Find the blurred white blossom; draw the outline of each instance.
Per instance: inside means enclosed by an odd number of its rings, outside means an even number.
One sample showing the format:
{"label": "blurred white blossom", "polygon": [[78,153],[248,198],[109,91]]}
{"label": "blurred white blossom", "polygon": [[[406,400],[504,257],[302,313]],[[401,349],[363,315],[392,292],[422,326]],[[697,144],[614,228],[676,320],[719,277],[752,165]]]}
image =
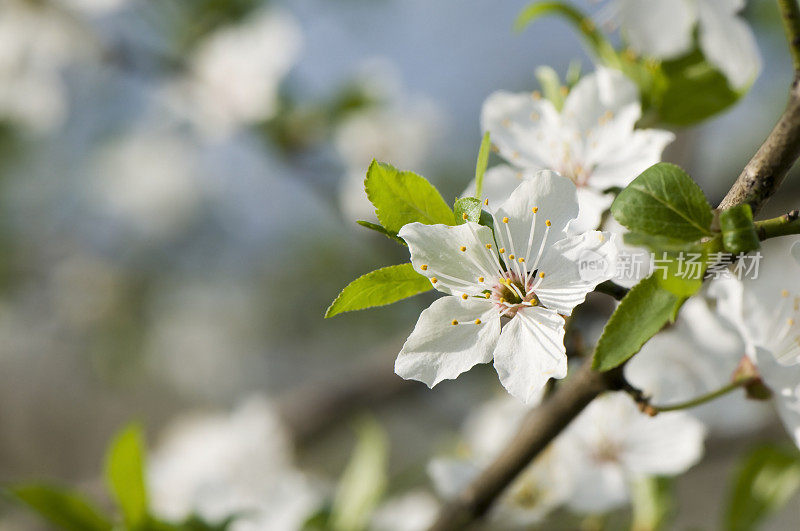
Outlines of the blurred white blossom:
{"label": "blurred white blossom", "polygon": [[439,508],[437,500],[427,492],[421,491],[412,491],[387,500],[377,507],[371,518],[370,531],[425,531],[433,524]]}
{"label": "blurred white blossom", "polygon": [[633,50],[640,54],[660,59],[673,59],[689,53],[693,47],[696,27],[700,47],[706,58],[726,76],[731,86],[737,90],[744,89],[754,81],[761,68],[761,60],[754,34],[744,19],[737,14],[745,7],[745,0],[617,0],[612,8],[620,25],[622,33]]}
{"label": "blurred white blossom", "polygon": [[253,13],[237,24],[220,28],[203,40],[189,59],[189,73],[168,87],[168,94],[175,107],[198,125],[200,130],[213,137],[221,137],[232,133],[237,127],[263,121],[272,117],[277,110],[279,85],[298,57],[302,42],[302,34],[296,21],[288,13],[275,9],[263,9]]}
{"label": "blurred white blossom", "polygon": [[[660,161],[663,150],[675,137],[671,132],[654,129],[640,130],[633,129],[642,114],[637,86],[620,72],[599,66],[596,72],[582,78],[567,96],[562,110],[558,112],[553,103],[535,93],[512,93],[498,90],[484,102],[481,118],[482,129],[490,133],[492,142],[502,157],[510,164],[493,167],[485,174],[484,195],[491,203],[504,200],[521,180],[531,179],[537,170],[549,169],[571,179],[577,185],[580,210],[578,218],[571,228],[576,232],[597,229],[603,213],[613,201],[613,195],[604,192],[609,188],[626,186],[645,169]],[[466,193],[474,196],[474,183]]]}
{"label": "blurred white blossom", "polygon": [[149,488],[154,512],[159,516],[174,521],[179,521],[194,513],[210,522],[217,523],[233,515],[241,515],[230,528],[235,531],[252,530],[296,531],[317,507],[321,499],[321,492],[318,485],[293,468],[291,447],[288,435],[271,403],[263,397],[255,396],[240,405],[230,414],[195,416],[179,420],[169,427],[162,442],[149,460]]}

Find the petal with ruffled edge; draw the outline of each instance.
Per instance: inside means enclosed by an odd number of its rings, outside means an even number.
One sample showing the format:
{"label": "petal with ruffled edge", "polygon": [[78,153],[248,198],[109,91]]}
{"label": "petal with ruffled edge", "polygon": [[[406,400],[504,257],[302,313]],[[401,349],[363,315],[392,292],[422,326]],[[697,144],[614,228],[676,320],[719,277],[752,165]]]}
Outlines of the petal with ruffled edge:
{"label": "petal with ruffled edge", "polygon": [[564,378],[567,373],[567,359],[564,344],[564,318],[552,311],[537,307],[520,309],[512,319],[503,328],[494,356],[494,365],[502,384],[510,394],[527,403],[532,403],[538,400],[540,391],[550,378]]}
{"label": "petal with ruffled edge", "polygon": [[610,118],[616,116],[623,119],[619,120],[618,126],[631,131],[640,114],[639,105],[639,94],[637,86],[620,71],[599,66],[595,72],[582,78],[572,89],[566,98],[562,112],[563,119],[574,125],[578,131],[583,132],[589,131],[601,123],[608,123]]}
{"label": "petal with ruffled edge", "polygon": [[773,392],[773,397],[783,424],[795,444],[800,448],[800,365],[786,366],[781,364],[765,349],[757,348],[755,356],[757,365],[764,382]]}
{"label": "petal with ruffled edge", "polygon": [[[406,341],[395,363],[395,372],[403,378],[421,381],[431,387],[446,379],[454,379],[477,364],[490,362],[500,334],[500,320],[499,313],[492,302],[484,299],[475,299],[463,300],[459,297],[446,296],[437,300],[428,308],[422,312],[414,329]],[[459,324],[453,325],[454,319]],[[479,318],[480,324],[475,323]]]}
{"label": "petal with ruffled edge", "polygon": [[577,192],[574,184],[570,180],[550,171],[539,171],[530,180],[523,180],[506,201],[495,212],[495,236],[499,245],[519,257],[523,257],[529,267],[534,267],[540,249],[545,249],[564,237],[566,228],[569,222],[578,216]]}
{"label": "petal with ruffled edge", "polygon": [[699,38],[700,46],[706,58],[724,74],[733,88],[739,90],[746,88],[754,81],[761,69],[761,59],[754,35],[747,23],[735,14],[744,6],[739,0],[700,0],[698,4],[700,27]]}
{"label": "petal with ruffled edge", "polygon": [[617,254],[616,235],[607,232],[591,231],[577,236],[571,236],[558,242],[552,247],[546,250],[538,268],[539,274],[544,273],[544,277],[535,284],[533,288],[542,305],[563,315],[570,315],[574,307],[583,302],[587,294],[593,290],[599,283],[609,279],[614,275]]}
{"label": "petal with ruffled edge", "polygon": [[437,290],[451,294],[459,294],[477,295],[487,287],[479,284],[479,277],[494,278],[500,268],[487,245],[494,246],[494,239],[490,228],[470,222],[458,226],[430,225],[415,222],[403,226],[398,234],[405,240],[410,249],[411,261],[416,271],[430,279]]}
{"label": "petal with ruffled edge", "polygon": [[545,99],[532,97],[531,93],[513,93],[505,91],[497,91],[489,96],[483,104],[481,115],[481,125],[483,130],[490,133],[492,143],[504,158],[515,165],[531,169],[556,168],[560,161],[552,146],[560,145],[561,119],[553,104]]}
{"label": "petal with ruffled edge", "polygon": [[593,188],[600,191],[613,187],[625,187],[640,174],[649,167],[661,161],[662,154],[667,145],[674,141],[675,135],[668,131],[650,129],[644,130],[628,131],[628,134],[618,136],[613,148],[605,151],[595,150],[590,153],[592,171],[588,183]]}
{"label": "petal with ruffled edge", "polygon": [[623,35],[632,49],[640,54],[661,59],[675,58],[690,51],[692,46],[693,30],[697,16],[693,5],[687,0],[619,0],[619,21]]}

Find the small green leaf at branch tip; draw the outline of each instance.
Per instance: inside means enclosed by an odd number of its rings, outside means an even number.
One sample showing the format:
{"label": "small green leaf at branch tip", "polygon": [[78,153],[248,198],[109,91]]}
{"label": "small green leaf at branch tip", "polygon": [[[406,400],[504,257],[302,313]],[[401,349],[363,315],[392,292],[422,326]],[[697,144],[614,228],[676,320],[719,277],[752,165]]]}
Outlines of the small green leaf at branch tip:
{"label": "small green leaf at branch tip", "polygon": [[488,164],[491,148],[490,132],[487,131],[483,136],[479,151],[476,167],[475,177],[476,187],[476,195],[479,201],[482,195],[483,181]]}
{"label": "small green leaf at branch tip", "polygon": [[622,190],[612,204],[611,213],[618,222],[633,232],[691,242],[712,236],[711,227],[713,212],[699,186],[678,166],[667,163],[658,163],[647,169]]}
{"label": "small green leaf at branch tip", "polygon": [[371,230],[375,231],[404,246],[407,246],[406,242],[395,233],[390,231],[386,229],[382,226],[378,224],[371,222],[363,220],[359,220],[355,222],[361,226]]}
{"label": "small green leaf at branch tip", "polygon": [[765,445],[757,448],[747,455],[738,468],[733,479],[729,493],[724,529],[728,531],[755,531],[773,514],[786,504],[800,488],[800,456],[796,448],[785,448],[775,445]]}
{"label": "small green leaf at branch tip", "polygon": [[606,371],[616,368],[638,352],[645,343],[668,323],[674,320],[685,298],[678,296],[663,288],[657,278],[650,276],[633,287],[622,300],[606,325],[596,347],[592,365],[595,370]]}
{"label": "small green leaf at branch tip", "polygon": [[57,528],[68,531],[110,531],[113,527],[110,518],[103,515],[88,501],[80,494],[67,489],[50,485],[38,484],[27,484],[12,487],[8,490],[9,494],[23,503]]}
{"label": "small green leaf at branch tip", "polygon": [[759,238],[753,218],[752,210],[749,204],[745,203],[720,212],[719,218],[722,235],[722,243],[726,252],[737,255],[740,253],[746,253],[757,250],[760,246]]}
{"label": "small green leaf at branch tip", "polygon": [[368,198],[376,208],[376,215],[382,226],[389,232],[397,233],[406,224],[416,222],[427,224],[438,224],[455,225],[455,219],[452,211],[436,188],[423,177],[412,172],[398,170],[390,165],[378,162],[373,160],[367,172],[365,187]]}
{"label": "small green leaf at branch tip", "polygon": [[390,304],[412,296],[432,289],[431,282],[424,276],[415,271],[411,263],[385,267],[366,274],[356,279],[343,289],[326,311],[325,318],[329,318],[341,313]]}
{"label": "small green leaf at branch tip", "polygon": [[141,427],[137,424],[131,424],[117,434],[111,444],[106,459],[105,473],[108,486],[114,497],[122,513],[127,528],[135,528],[147,522],[148,518],[148,502],[144,475],[145,465],[145,456],[144,439]]}
{"label": "small green leaf at branch tip", "polygon": [[389,445],[387,435],[383,429],[374,419],[365,418],[357,426],[357,443],[349,462],[340,480],[331,509],[330,522],[332,531],[362,531],[367,528],[371,514],[381,499],[387,484],[387,472]]}

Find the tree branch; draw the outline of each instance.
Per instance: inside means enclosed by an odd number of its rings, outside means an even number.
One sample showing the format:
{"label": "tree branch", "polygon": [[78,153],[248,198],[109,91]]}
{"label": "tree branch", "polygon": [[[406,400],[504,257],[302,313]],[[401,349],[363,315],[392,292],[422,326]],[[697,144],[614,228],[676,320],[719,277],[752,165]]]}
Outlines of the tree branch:
{"label": "tree branch", "polygon": [[756,231],[760,240],[764,240],[776,237],[789,235],[800,234],[800,210],[794,210],[776,218],[755,222]]}
{"label": "tree branch", "polygon": [[[550,399],[534,410],[524,419],[516,435],[502,453],[456,498],[443,507],[429,531],[444,531],[462,529],[486,513],[494,501],[529,463],[595,398],[607,390],[624,389],[623,365],[606,374],[591,370],[591,360],[587,360],[576,374],[559,387]],[[787,106],[774,128],[758,151],[748,163],[720,205],[720,210],[747,203],[756,214],[766,201],[773,195],[800,154],[800,10],[796,0],[778,0],[783,14],[785,28],[795,68],[795,79],[792,85]]]}

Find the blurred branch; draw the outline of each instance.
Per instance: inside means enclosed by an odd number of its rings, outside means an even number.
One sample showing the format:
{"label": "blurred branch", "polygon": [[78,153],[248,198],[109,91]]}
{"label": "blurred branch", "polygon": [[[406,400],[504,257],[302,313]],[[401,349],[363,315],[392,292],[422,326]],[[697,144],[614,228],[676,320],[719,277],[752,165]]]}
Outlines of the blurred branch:
{"label": "blurred branch", "polygon": [[326,431],[349,417],[414,389],[414,384],[401,378],[394,373],[393,365],[394,357],[379,360],[357,370],[351,372],[345,377],[306,384],[284,396],[279,402],[279,410],[296,444],[301,445],[310,443]]}
{"label": "blurred branch", "polygon": [[[575,375],[571,376],[550,398],[526,417],[516,435],[501,454],[457,497],[443,507],[429,531],[442,531],[462,529],[486,513],[494,501],[518,475],[594,399],[606,390],[621,390],[627,387],[623,374],[624,365],[606,373],[599,373],[591,369],[591,360],[587,360]],[[777,190],[791,167],[800,155],[800,20],[797,0],[778,0],[782,10],[795,68],[795,78],[792,84],[787,107],[762,146],[748,163],[719,206],[723,210],[748,202],[755,214]]]}
{"label": "blurred branch", "polygon": [[757,234],[761,241],[771,238],[782,236],[800,234],[800,210],[795,210],[778,217],[762,221],[755,222]]}

